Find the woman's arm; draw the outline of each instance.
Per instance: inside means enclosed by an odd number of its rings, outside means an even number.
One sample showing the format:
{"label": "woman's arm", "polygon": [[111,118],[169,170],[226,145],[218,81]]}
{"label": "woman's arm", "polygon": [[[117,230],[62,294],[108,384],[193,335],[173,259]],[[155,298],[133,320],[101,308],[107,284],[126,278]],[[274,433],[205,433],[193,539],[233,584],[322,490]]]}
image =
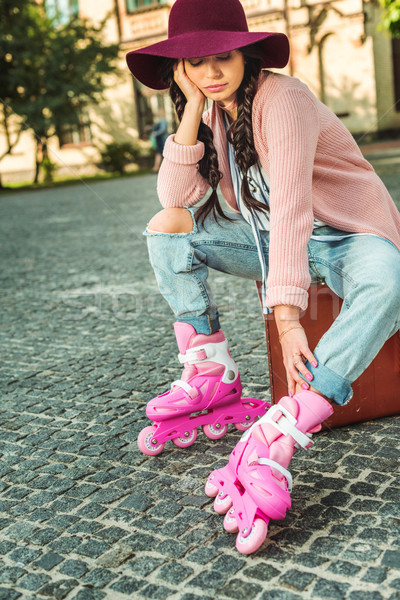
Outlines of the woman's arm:
{"label": "woman's arm", "polygon": [[198,131],[204,110],[206,98],[199,88],[189,79],[185,72],[183,60],[179,60],[174,70],[174,80],[185,96],[187,100],[181,121],[175,136],[175,142],[182,145],[195,145],[197,141],[197,137]]}
{"label": "woman's arm", "polygon": [[320,130],[319,117],[315,104],[304,91],[297,89],[288,89],[278,95],[268,113],[268,117],[263,125],[269,153],[269,165],[271,185],[270,194],[270,229],[268,288],[267,305],[271,307],[281,304],[293,305],[303,309],[307,308],[310,280],[307,247],[313,228],[314,219],[312,201],[313,174],[315,154]]}
{"label": "woman's arm", "polygon": [[270,307],[274,307],[274,314],[282,348],[283,361],[286,369],[289,393],[294,393],[297,385],[303,387],[307,385],[299,375],[299,371],[311,382],[312,376],[304,364],[305,359],[316,366],[316,360],[309,348],[306,333],[300,324],[299,317],[300,309],[305,309],[307,305],[310,280],[307,247],[313,228],[312,183],[314,160],[319,133],[319,117],[314,103],[302,90],[286,90],[276,98],[265,124],[265,132],[269,153],[271,188],[270,203],[271,213],[271,224],[269,254],[268,298],[267,302]]}
{"label": "woman's arm", "polygon": [[163,208],[175,207],[192,206],[196,204],[203,199],[209,188],[209,184],[200,174],[198,170],[197,164],[203,156],[204,152],[204,145],[201,141],[194,145],[184,146],[175,142],[175,136],[171,135],[166,141],[163,154],[164,158],[159,171],[157,183],[157,190],[159,199]]}
{"label": "woman's arm", "polygon": [[205,105],[205,97],[202,93],[191,81],[185,73],[183,61],[179,60],[174,70],[174,79],[187,99],[181,121],[175,135],[168,138],[164,149],[164,160],[159,171],[157,191],[163,208],[172,207],[192,206],[203,198],[209,188],[209,184],[199,173],[197,164],[204,154],[204,144],[196,139]]}

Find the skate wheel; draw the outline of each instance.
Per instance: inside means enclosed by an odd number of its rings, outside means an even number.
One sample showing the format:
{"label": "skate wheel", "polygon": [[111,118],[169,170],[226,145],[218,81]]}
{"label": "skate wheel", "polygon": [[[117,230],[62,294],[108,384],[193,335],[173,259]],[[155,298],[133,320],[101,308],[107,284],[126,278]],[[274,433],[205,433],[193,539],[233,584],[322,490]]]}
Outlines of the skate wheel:
{"label": "skate wheel", "polygon": [[210,497],[214,497],[217,496],[218,492],[218,487],[213,484],[212,481],[214,479],[214,475],[210,475],[205,485],[205,494]]}
{"label": "skate wheel", "polygon": [[179,437],[172,439],[172,442],[177,446],[181,448],[184,448],[192,445],[195,441],[197,437],[197,429],[195,428],[192,430],[187,432],[184,437]]}
{"label": "skate wheel", "polygon": [[161,453],[165,446],[165,443],[157,444],[152,444],[151,440],[157,428],[158,427],[154,426],[149,426],[143,429],[139,434],[137,441],[138,446],[141,452],[147,455],[152,456],[159,455],[157,454]]}
{"label": "skate wheel", "polygon": [[245,537],[245,531],[238,533],[236,541],[236,547],[239,552],[246,555],[254,552],[261,546],[264,541],[266,537],[268,528],[268,524],[264,520],[260,518],[256,518],[251,529],[250,533]]}
{"label": "skate wheel", "polygon": [[241,431],[245,431],[251,427],[256,421],[256,418],[251,419],[251,420],[239,423],[235,423],[234,425],[237,430]]}
{"label": "skate wheel", "polygon": [[209,439],[216,440],[222,438],[226,433],[228,429],[228,425],[223,426],[218,424],[216,424],[215,428],[213,425],[207,424],[209,425],[204,425],[202,428],[204,433]]}
{"label": "skate wheel", "polygon": [[230,496],[228,495],[224,495],[224,492],[220,492],[216,497],[214,503],[214,510],[219,514],[225,514],[229,509],[232,505],[232,501]]}
{"label": "skate wheel", "polygon": [[225,530],[230,533],[234,533],[238,531],[238,526],[237,521],[234,515],[235,513],[234,509],[233,507],[228,510],[228,511],[225,516],[223,524]]}

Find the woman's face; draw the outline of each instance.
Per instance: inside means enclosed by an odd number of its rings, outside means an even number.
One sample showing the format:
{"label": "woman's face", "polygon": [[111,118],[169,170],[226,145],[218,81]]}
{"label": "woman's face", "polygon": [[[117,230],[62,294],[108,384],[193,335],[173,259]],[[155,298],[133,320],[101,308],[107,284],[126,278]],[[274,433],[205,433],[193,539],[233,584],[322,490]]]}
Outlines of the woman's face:
{"label": "woman's face", "polygon": [[242,82],[244,76],[245,62],[243,55],[239,50],[234,50],[226,53],[197,58],[184,59],[184,65],[186,73],[189,78],[202,92],[206,97],[216,101],[224,106],[230,104],[236,97],[236,93]]}

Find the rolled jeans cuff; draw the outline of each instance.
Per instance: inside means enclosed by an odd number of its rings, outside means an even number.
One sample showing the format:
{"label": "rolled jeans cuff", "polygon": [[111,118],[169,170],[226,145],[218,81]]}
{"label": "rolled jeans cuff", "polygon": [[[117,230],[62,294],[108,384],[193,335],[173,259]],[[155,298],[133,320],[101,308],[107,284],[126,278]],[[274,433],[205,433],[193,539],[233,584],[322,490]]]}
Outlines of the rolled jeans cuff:
{"label": "rolled jeans cuff", "polygon": [[187,316],[180,318],[176,318],[176,322],[183,322],[191,325],[195,330],[197,334],[209,335],[219,331],[220,327],[219,317],[212,317],[208,315],[202,315],[197,317],[191,317]]}
{"label": "rolled jeans cuff", "polygon": [[310,382],[299,372],[300,376],[310,385],[321,393],[321,394],[330,399],[338,405],[342,406],[348,403],[353,396],[353,392],[351,386],[350,381],[342,377],[318,361],[318,357],[314,354],[318,362],[318,366],[314,367],[307,361],[305,364],[307,368],[313,376],[313,380]]}

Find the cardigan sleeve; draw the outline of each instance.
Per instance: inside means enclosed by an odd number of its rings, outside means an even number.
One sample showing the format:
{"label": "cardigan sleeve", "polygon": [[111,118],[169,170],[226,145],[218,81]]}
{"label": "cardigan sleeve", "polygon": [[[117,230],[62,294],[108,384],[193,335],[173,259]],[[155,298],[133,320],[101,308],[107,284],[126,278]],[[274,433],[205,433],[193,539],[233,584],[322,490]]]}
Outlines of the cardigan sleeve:
{"label": "cardigan sleeve", "polygon": [[159,199],[163,208],[176,207],[193,206],[203,198],[209,188],[209,184],[200,174],[198,170],[197,164],[204,155],[204,143],[199,141],[194,146],[186,146],[175,143],[173,134],[167,138],[164,149],[164,159],[161,165],[157,182],[157,190]]}
{"label": "cardigan sleeve", "polygon": [[267,284],[267,305],[270,309],[279,304],[287,304],[297,306],[303,310],[308,306],[308,290],[311,280],[309,272],[307,245],[313,230],[312,183],[314,161],[320,128],[318,111],[313,101],[304,91],[296,89],[286,89],[275,98],[262,125],[269,152],[270,188],[270,222],[269,269]]}

